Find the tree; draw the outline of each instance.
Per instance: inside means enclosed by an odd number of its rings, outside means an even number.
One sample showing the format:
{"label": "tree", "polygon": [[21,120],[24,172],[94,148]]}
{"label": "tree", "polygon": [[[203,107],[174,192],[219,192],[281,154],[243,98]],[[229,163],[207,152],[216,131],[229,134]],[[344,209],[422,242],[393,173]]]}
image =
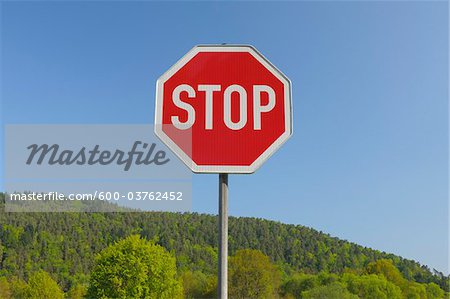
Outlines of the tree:
{"label": "tree", "polygon": [[307,299],[359,299],[359,297],[349,292],[342,284],[337,282],[333,282],[333,283],[326,285],[319,286],[307,291],[302,292],[302,298]]}
{"label": "tree", "polygon": [[401,287],[406,283],[406,279],[404,278],[400,272],[394,265],[392,261],[387,259],[382,259],[375,262],[369,263],[367,267],[367,272],[370,274],[382,274],[389,281],[400,287]]}
{"label": "tree", "polygon": [[67,293],[66,298],[71,299],[83,299],[87,293],[87,287],[84,285],[78,284],[70,289]]}
{"label": "tree", "polygon": [[139,237],[139,235],[131,235],[123,240],[119,241],[103,250],[96,258],[96,264],[91,274],[90,285],[88,289],[88,298],[151,298],[178,298],[182,296],[182,288],[180,283],[176,277],[176,259],[162,247]]}
{"label": "tree", "polygon": [[[192,213],[145,212],[129,213],[4,213],[5,194],[0,192],[0,253],[1,259],[0,276],[27,278],[32,270],[42,269],[51,274],[61,288],[66,290],[75,285],[88,283],[90,274],[95,262],[95,255],[112,243],[135,233],[139,229],[139,234],[149,240],[156,239],[156,243],[176,254],[178,272],[199,271],[207,275],[215,275],[217,271],[217,217]],[[247,248],[258,248],[290,276],[292,272],[317,273],[326,270],[332,273],[342,273],[351,269],[358,274],[364,273],[362,268],[369,263],[383,259],[391,259],[406,280],[427,284],[433,282],[446,292],[450,291],[449,277],[437,271],[432,271],[416,262],[393,255],[353,244],[300,225],[289,225],[261,219],[229,217],[229,247],[231,252]],[[78,202],[80,210],[92,209],[83,202]]]}
{"label": "tree", "polygon": [[185,271],[182,276],[184,293],[186,299],[193,298],[197,299],[204,298],[214,298],[217,293],[217,276],[213,275],[207,275],[199,271]]}
{"label": "tree", "polygon": [[367,267],[367,272],[375,274],[382,275],[389,281],[401,288],[402,292],[404,298],[411,299],[424,299],[441,298],[444,296],[444,292],[439,287],[439,286],[433,283],[425,284],[420,284],[416,282],[406,280],[397,268],[396,268],[391,260],[383,259],[375,262],[370,263]]}
{"label": "tree", "polygon": [[346,283],[348,290],[352,293],[357,295],[361,298],[370,299],[401,299],[403,298],[401,289],[394,284],[388,281],[384,276],[380,275],[379,276],[374,274],[357,276],[357,275],[349,273],[345,273],[342,278],[342,281]]}
{"label": "tree", "polygon": [[320,286],[319,278],[316,275],[299,273],[294,275],[286,280],[282,287],[282,294],[285,296],[291,295],[294,298],[303,298],[302,293],[304,292]]}
{"label": "tree", "polygon": [[437,284],[433,283],[430,283],[426,285],[426,289],[427,297],[429,299],[440,299],[444,298],[445,293],[444,292]]}
{"label": "tree", "polygon": [[408,282],[403,289],[403,294],[404,298],[409,299],[428,299],[426,289],[424,285],[414,282]]}
{"label": "tree", "polygon": [[12,298],[17,299],[27,298],[29,295],[29,287],[26,282],[25,282],[19,278],[15,277],[12,277],[10,281],[11,291]]}
{"label": "tree", "polygon": [[279,286],[280,276],[279,272],[276,268],[270,261],[269,257],[257,250],[246,249],[242,250],[238,250],[234,256],[230,260],[229,283],[229,292],[231,298],[273,298],[277,292]]}
{"label": "tree", "polygon": [[28,298],[33,299],[49,298],[56,299],[63,299],[64,295],[63,291],[59,288],[58,284],[54,281],[48,273],[42,270],[32,273],[28,280],[29,294]]}
{"label": "tree", "polygon": [[8,299],[12,297],[12,294],[10,285],[6,277],[0,277],[0,299]]}

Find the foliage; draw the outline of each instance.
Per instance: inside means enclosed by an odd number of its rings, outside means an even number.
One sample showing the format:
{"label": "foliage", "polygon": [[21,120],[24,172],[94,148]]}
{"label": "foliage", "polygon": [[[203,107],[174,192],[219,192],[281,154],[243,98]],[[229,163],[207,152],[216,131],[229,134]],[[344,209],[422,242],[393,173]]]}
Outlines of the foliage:
{"label": "foliage", "polygon": [[29,297],[29,287],[27,283],[21,279],[16,277],[12,277],[10,281],[11,291],[11,298],[17,299],[21,299]]}
{"label": "foliage", "polygon": [[9,281],[4,277],[0,278],[0,298],[5,299],[13,298],[18,299],[38,299],[45,298],[64,299],[64,293],[48,273],[40,269],[39,271],[33,272],[28,279],[28,283],[20,278],[15,277],[11,277]]}
{"label": "foliage", "polygon": [[6,278],[7,277],[0,277],[0,299],[7,299],[11,298],[12,294],[10,284]]}
{"label": "foliage", "polygon": [[309,299],[359,299],[358,295],[351,294],[342,284],[337,282],[333,282],[333,283],[316,287],[308,291],[304,291],[302,294],[302,298]]}
{"label": "foliage", "polygon": [[401,289],[404,298],[413,299],[425,299],[444,298],[444,292],[439,286],[434,283],[425,284],[421,284],[413,281],[409,281],[405,279],[398,269],[393,265],[392,261],[383,259],[375,262],[369,263],[367,267],[367,272],[375,274],[382,275],[389,281],[393,283]]}
{"label": "foliage", "polygon": [[384,276],[380,275],[379,276],[374,274],[364,275],[357,276],[357,275],[347,273],[343,275],[343,280],[347,285],[350,292],[357,295],[361,298],[372,299],[402,299],[402,292],[400,287],[388,281]]}
{"label": "foliage", "polygon": [[199,299],[204,298],[214,298],[217,293],[217,276],[210,274],[205,274],[199,271],[192,271],[186,270],[182,275],[183,287],[184,293],[184,297],[188,299],[193,298]]}
{"label": "foliage", "polygon": [[413,282],[410,282],[405,286],[403,290],[404,298],[411,299],[428,299],[427,297],[426,290],[425,286],[421,284]]}
{"label": "foliage", "polygon": [[[217,217],[192,213],[135,212],[131,213],[6,213],[3,208],[4,194],[0,193],[0,277],[7,277],[7,282],[1,280],[6,289],[8,284],[12,298],[26,298],[29,287],[26,281],[37,271],[43,270],[50,274],[64,292],[78,298],[83,295],[83,286],[88,286],[96,261],[95,256],[103,250],[136,233],[146,240],[153,240],[153,246],[160,245],[176,257],[177,276],[184,287],[184,293],[187,298],[203,298],[214,297],[216,293],[217,253]],[[400,288],[403,298],[444,298],[449,288],[449,277],[438,271],[429,269],[413,261],[351,243],[300,225],[288,225],[262,219],[229,217],[229,248],[231,257],[243,249],[257,250],[269,257],[269,261],[283,272],[280,294],[286,297],[301,298],[303,292],[338,282],[350,291],[349,287],[343,279],[347,273],[365,277],[358,283],[354,282],[355,292],[364,286],[364,279],[377,281],[378,286],[374,289],[384,291],[392,285]],[[378,280],[366,276],[377,276]]]}
{"label": "foliage", "polygon": [[439,299],[444,298],[445,293],[444,292],[443,290],[439,288],[439,286],[434,283],[430,283],[426,285],[426,290],[427,298],[430,299]]}
{"label": "foliage", "polygon": [[312,274],[298,273],[287,277],[282,285],[280,294],[285,298],[351,298],[374,299],[430,299],[445,298],[445,292],[434,283],[426,284],[422,284],[406,280],[390,261],[381,260],[370,264],[364,269],[347,271],[341,275],[331,274],[326,272],[322,272],[318,274]]}
{"label": "foliage", "polygon": [[64,292],[60,289],[58,285],[51,277],[47,272],[40,270],[35,272],[29,277],[28,282],[28,298],[32,299],[51,298],[56,299],[60,299],[64,298]]}
{"label": "foliage", "polygon": [[281,288],[281,293],[285,296],[289,295],[295,298],[303,298],[302,293],[320,286],[320,283],[317,275],[299,273],[292,276],[285,281]]}
{"label": "foliage", "polygon": [[67,293],[66,298],[69,299],[83,299],[87,294],[87,286],[80,284],[78,284],[71,288]]}
{"label": "foliage", "polygon": [[367,267],[367,273],[372,274],[381,274],[389,281],[397,285],[397,286],[401,286],[405,284],[406,282],[399,270],[394,266],[391,260],[384,259],[369,263]]}
{"label": "foliage", "polygon": [[270,261],[269,257],[265,255],[260,251],[248,249],[236,251],[235,256],[231,257],[229,265],[229,293],[231,298],[273,298],[277,293],[280,281],[280,274],[276,268]]}
{"label": "foliage", "polygon": [[104,249],[96,258],[96,264],[91,274],[90,285],[88,291],[88,297],[93,298],[173,298],[181,297],[182,290],[181,285],[176,278],[176,263],[175,258],[162,247],[144,239],[137,235],[132,235]]}

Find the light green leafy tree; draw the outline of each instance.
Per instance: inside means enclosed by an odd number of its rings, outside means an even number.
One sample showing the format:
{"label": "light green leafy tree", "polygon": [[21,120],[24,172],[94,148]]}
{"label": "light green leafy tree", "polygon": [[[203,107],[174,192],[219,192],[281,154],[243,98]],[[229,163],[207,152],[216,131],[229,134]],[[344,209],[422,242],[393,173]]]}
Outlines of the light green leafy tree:
{"label": "light green leafy tree", "polygon": [[419,283],[413,282],[408,282],[403,289],[403,295],[405,299],[428,299],[426,290],[425,285]]}
{"label": "light green leafy tree", "polygon": [[317,275],[308,274],[300,273],[295,274],[284,282],[281,293],[285,296],[289,296],[295,298],[303,298],[302,293],[304,292],[320,286],[321,284]]}
{"label": "light green leafy tree", "polygon": [[403,297],[407,299],[425,299],[444,298],[444,291],[437,285],[433,283],[425,284],[421,284],[413,281],[409,281],[405,279],[398,269],[396,268],[391,260],[383,259],[370,263],[367,267],[367,272],[372,274],[383,275],[388,281],[393,283],[399,287],[402,291]]}
{"label": "light green leafy tree", "polygon": [[96,258],[96,264],[91,274],[90,283],[87,296],[89,298],[134,298],[163,299],[168,298],[173,299],[182,297],[182,287],[176,276],[176,261],[174,257],[162,247],[144,239],[141,239],[139,235],[132,235],[104,249]]}
{"label": "light green leafy tree", "polygon": [[186,299],[195,298],[195,299],[206,298],[212,298],[216,297],[217,293],[217,275],[208,275],[203,273],[199,271],[185,271],[182,276],[183,283],[184,295]]}
{"label": "light green leafy tree", "polygon": [[67,292],[66,297],[68,299],[83,299],[87,293],[87,288],[86,286],[81,284],[78,284],[73,287]]}
{"label": "light green leafy tree", "polygon": [[0,299],[8,299],[12,297],[12,294],[10,284],[6,278],[7,277],[0,277]]}
{"label": "light green leafy tree", "polygon": [[229,278],[229,292],[230,298],[275,298],[280,282],[280,274],[276,267],[271,263],[269,257],[257,250],[245,249],[243,250],[238,250],[235,255],[230,259]]}
{"label": "light green leafy tree", "polygon": [[338,282],[334,282],[329,284],[316,287],[308,291],[304,291],[301,298],[308,299],[360,299],[357,295],[350,293],[345,287],[345,286]]}
{"label": "light green leafy tree", "polygon": [[15,299],[19,299],[26,298],[29,294],[29,287],[27,283],[21,279],[16,277],[12,277],[10,281],[11,295],[11,297]]}
{"label": "light green leafy tree", "polygon": [[372,274],[368,275],[363,275],[359,276],[354,274],[349,273],[345,273],[342,277],[342,281],[346,283],[348,290],[352,293],[357,295],[361,298],[368,299],[403,299],[401,288],[392,283],[388,281],[384,276]]}
{"label": "light green leafy tree", "polygon": [[27,298],[34,299],[50,298],[55,299],[64,299],[64,294],[58,285],[51,277],[47,272],[41,270],[31,274],[28,280],[28,294]]}
{"label": "light green leafy tree", "polygon": [[400,287],[404,286],[407,282],[406,280],[391,260],[386,259],[382,259],[375,262],[369,263],[367,267],[367,272],[370,274],[380,274],[382,275],[389,281]]}
{"label": "light green leafy tree", "polygon": [[429,299],[443,299],[445,295],[444,291],[436,284],[434,283],[430,283],[426,285],[426,289],[427,297]]}

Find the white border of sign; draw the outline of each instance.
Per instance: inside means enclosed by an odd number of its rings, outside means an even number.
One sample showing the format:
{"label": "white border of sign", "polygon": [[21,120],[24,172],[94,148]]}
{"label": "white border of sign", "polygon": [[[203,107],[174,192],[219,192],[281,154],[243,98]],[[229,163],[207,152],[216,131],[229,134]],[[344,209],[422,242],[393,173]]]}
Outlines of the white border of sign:
{"label": "white border of sign", "polygon": [[[253,173],[275,152],[280,148],[283,143],[289,139],[293,132],[292,117],[291,83],[289,79],[252,46],[248,45],[198,45],[193,48],[176,63],[157,80],[156,87],[155,124],[155,133],[194,173]],[[284,84],[285,96],[284,95],[285,103],[285,132],[270,146],[249,166],[224,165],[208,166],[197,165],[176,143],[163,132],[162,126],[164,83],[171,77],[196,55],[201,52],[248,52],[263,65]]]}

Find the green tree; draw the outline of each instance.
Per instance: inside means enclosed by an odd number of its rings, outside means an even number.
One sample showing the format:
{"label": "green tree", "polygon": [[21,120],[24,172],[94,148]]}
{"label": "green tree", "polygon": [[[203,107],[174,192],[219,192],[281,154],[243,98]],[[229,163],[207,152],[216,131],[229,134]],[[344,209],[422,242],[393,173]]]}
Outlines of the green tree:
{"label": "green tree", "polygon": [[357,295],[362,298],[367,299],[401,299],[403,298],[401,289],[394,284],[388,281],[384,276],[380,275],[379,276],[374,274],[357,276],[357,275],[349,273],[345,273],[342,278],[342,281],[346,283],[348,290],[352,293]]}
{"label": "green tree", "polygon": [[28,298],[29,296],[29,287],[27,283],[19,278],[15,277],[12,277],[10,281],[11,291],[12,296],[11,297],[15,299],[19,299]]}
{"label": "green tree", "polygon": [[132,235],[106,248],[96,257],[96,264],[91,274],[90,285],[88,289],[88,298],[147,298],[151,299],[156,298],[177,298],[182,296],[182,288],[181,284],[176,277],[176,259],[162,247],[139,237],[139,235]]}
{"label": "green tree", "polygon": [[403,289],[403,295],[405,299],[428,299],[426,290],[425,285],[414,282],[408,282]]}
{"label": "green tree", "polygon": [[[4,213],[5,194],[0,192],[0,253],[1,259],[0,276],[26,278],[34,271],[41,269],[51,274],[61,288],[66,290],[77,284],[87,284],[95,261],[95,255],[111,244],[139,231],[139,234],[149,240],[153,240],[171,252],[176,252],[177,268],[180,273],[199,271],[209,276],[217,274],[217,217],[192,213],[145,212],[127,213]],[[313,229],[299,225],[288,225],[262,219],[229,217],[229,247],[231,252],[247,248],[256,248],[265,253],[286,275],[284,282],[295,272],[316,273],[326,270],[332,273],[342,273],[350,269],[359,275],[368,271],[362,267],[372,262],[389,258],[408,282],[402,286],[402,290],[409,291],[408,281],[424,284],[435,283],[446,292],[450,291],[449,276],[437,271],[432,271],[424,265],[395,255],[364,247],[331,237]],[[387,275],[388,279],[395,279],[379,265],[371,269],[378,275]],[[83,202],[77,202],[79,209],[88,210],[92,208]],[[327,284],[320,281],[320,285]]]}
{"label": "green tree", "polygon": [[339,281],[340,279],[340,277],[336,274],[326,272],[322,272],[318,274],[318,279],[321,285],[324,285]]}
{"label": "green tree", "polygon": [[28,294],[29,294],[28,298],[33,299],[51,298],[54,299],[64,299],[64,294],[58,285],[51,277],[47,272],[41,270],[31,274],[28,280],[28,288],[29,286]]}
{"label": "green tree", "polygon": [[369,263],[367,267],[367,272],[375,274],[382,275],[389,281],[401,288],[402,292],[404,298],[411,299],[421,299],[442,298],[444,294],[443,290],[440,289],[439,286],[433,283],[427,284],[422,284],[405,279],[399,270],[396,268],[391,260],[382,259],[375,262]]}
{"label": "green tree", "polygon": [[316,287],[308,291],[304,291],[302,294],[302,298],[307,299],[359,299],[359,297],[349,292],[341,283],[337,282],[333,282],[333,283]]}
{"label": "green tree", "polygon": [[6,278],[7,277],[0,277],[0,299],[8,299],[12,297],[12,294],[10,284]]}
{"label": "green tree", "polygon": [[430,283],[426,285],[426,289],[427,297],[429,299],[440,299],[444,298],[445,294],[444,292],[437,284],[433,283]]}
{"label": "green tree", "polygon": [[230,259],[229,284],[229,293],[231,298],[273,298],[276,294],[279,286],[280,278],[280,273],[270,261],[269,257],[257,250],[245,249],[243,250],[238,250],[235,255]]}
{"label": "green tree", "polygon": [[367,267],[367,272],[370,274],[381,274],[389,281],[400,287],[404,286],[406,282],[406,280],[402,275],[399,270],[395,267],[392,261],[387,259],[382,259],[375,262],[369,263]]}
{"label": "green tree", "polygon": [[298,273],[287,279],[282,286],[281,290],[282,296],[290,296],[294,298],[303,298],[302,293],[304,292],[320,286],[320,282],[317,275]]}
{"label": "green tree", "polygon": [[199,271],[187,271],[183,273],[182,277],[184,293],[184,297],[188,299],[190,298],[194,298],[198,299],[203,298],[212,298],[216,296],[217,292],[217,276],[213,275],[207,275]]}
{"label": "green tree", "polygon": [[83,299],[87,293],[87,288],[85,285],[79,284],[73,287],[67,292],[66,297],[68,299]]}

